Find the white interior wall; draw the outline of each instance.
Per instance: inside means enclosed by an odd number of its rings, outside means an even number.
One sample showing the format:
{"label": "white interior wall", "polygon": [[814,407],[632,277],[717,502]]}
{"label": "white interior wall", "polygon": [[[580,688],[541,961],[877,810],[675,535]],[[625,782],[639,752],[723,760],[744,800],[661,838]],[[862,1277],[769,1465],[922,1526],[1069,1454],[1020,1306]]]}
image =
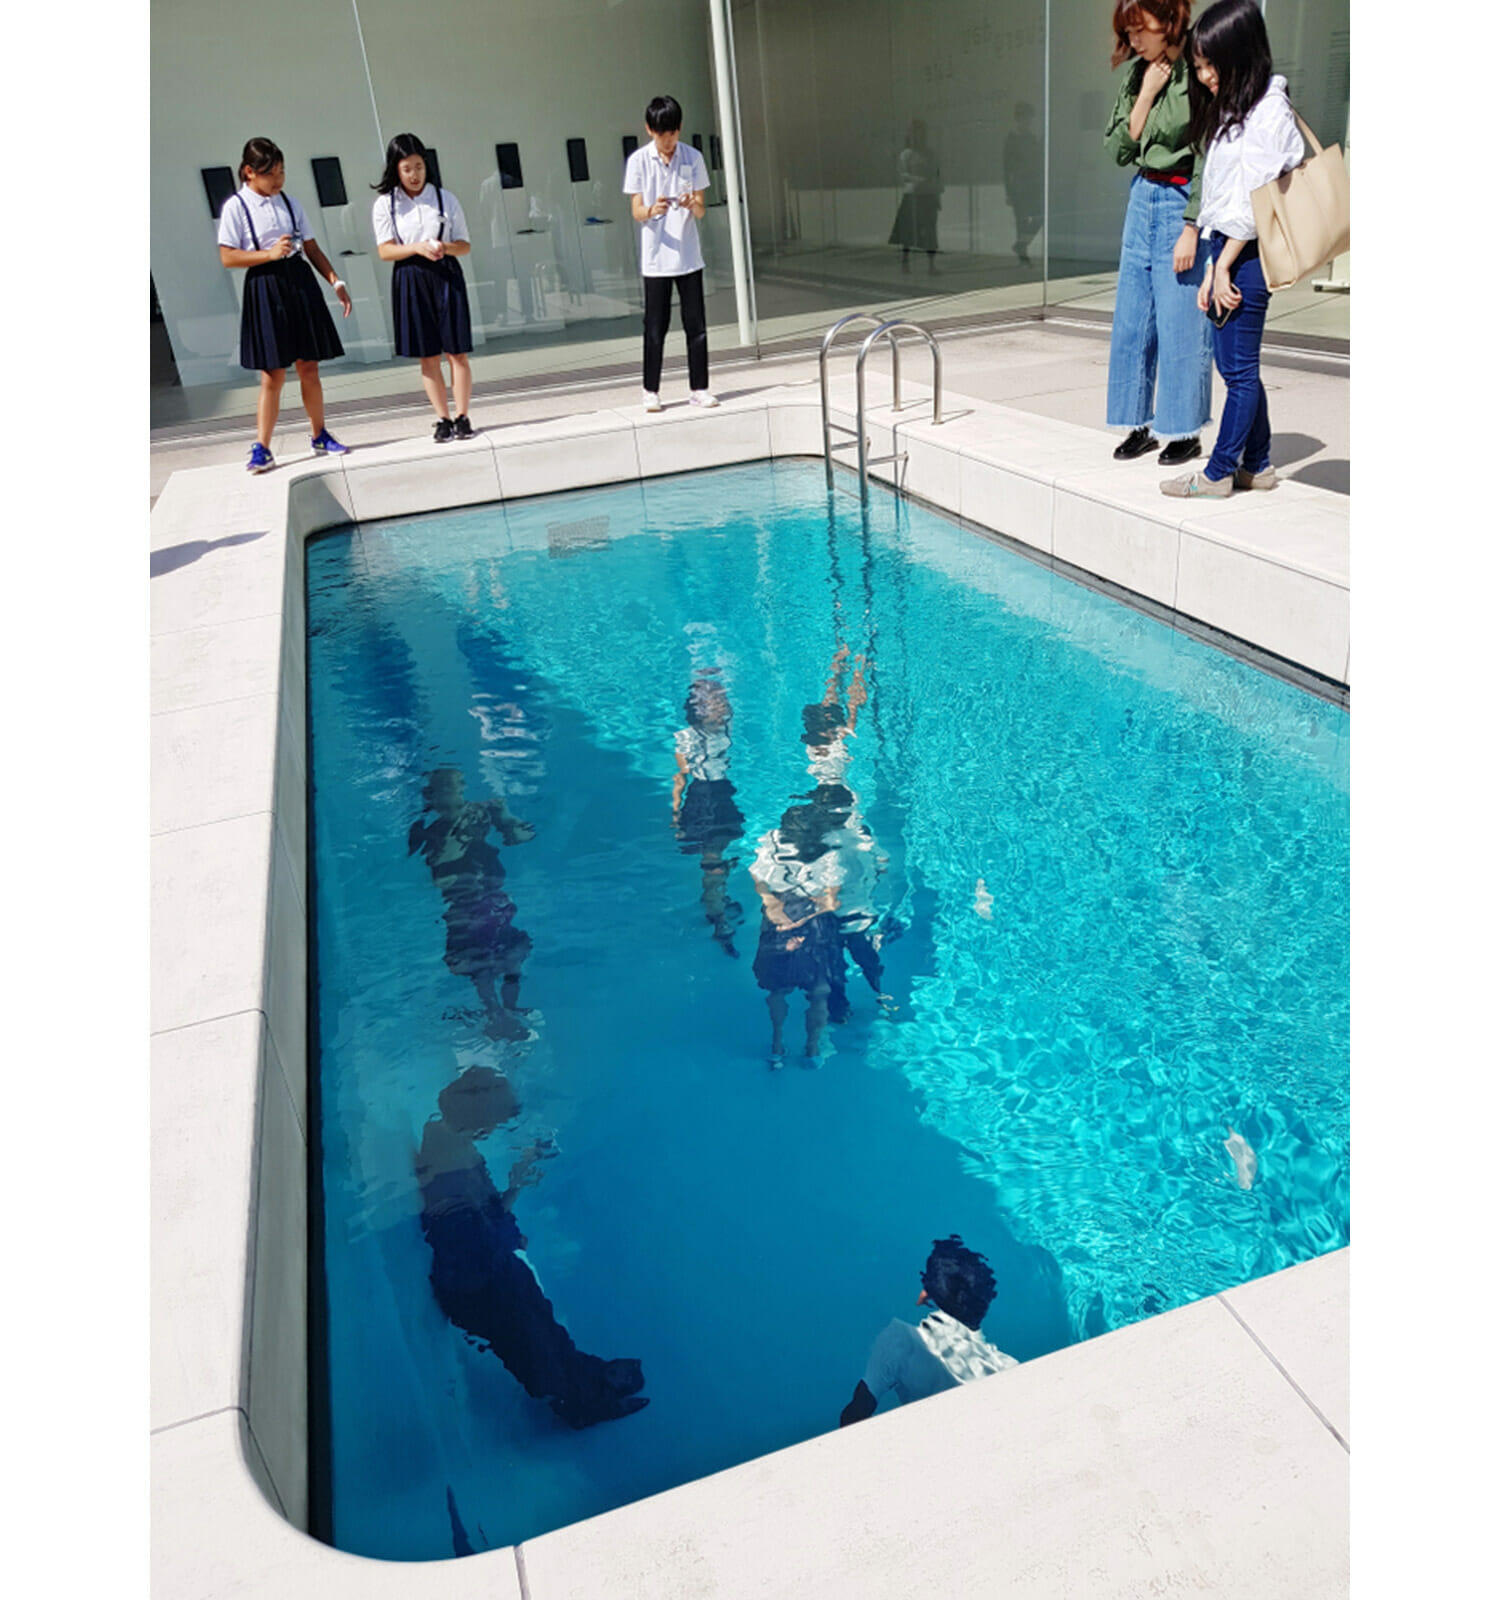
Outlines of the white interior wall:
{"label": "white interior wall", "polygon": [[342,155],[348,182],[352,161],[370,162],[377,140],[348,0],[261,0],[252,16],[227,0],[152,0],[151,272],[183,383],[223,381],[238,361],[238,302],[229,274],[219,263],[214,224],[200,177],[201,167],[237,166],[245,140],[260,134],[274,139],[287,156],[287,187],[304,207],[321,244],[333,253],[309,167],[312,156]]}
{"label": "white interior wall", "polygon": [[[359,11],[381,125],[377,131],[350,0],[266,0],[256,11],[254,45],[247,48],[245,11],[228,0],[153,0],[152,273],[183,383],[223,381],[237,363],[238,303],[229,275],[221,266],[199,168],[236,164],[244,140],[254,133],[272,136],[287,154],[288,182],[330,258],[344,248],[374,256],[370,184],[380,176],[385,138],[410,130],[438,150],[445,184],[464,204],[475,248],[465,265],[485,338],[595,316],[621,315],[639,305],[635,232],[621,188],[623,135],[643,132],[643,109],[653,94],[673,93],[685,106],[685,135],[715,133],[707,8],[700,0],[434,0],[415,12],[393,0],[360,0]],[[318,206],[309,160],[339,155],[351,204],[326,218]],[[501,194],[495,174],[495,144],[512,141],[519,144],[525,186]],[[590,183],[569,182],[565,140],[571,136],[587,139]],[[716,213],[704,240],[711,271],[729,268]],[[369,259],[379,313],[388,316],[388,266]],[[532,195],[547,219],[524,235]]]}

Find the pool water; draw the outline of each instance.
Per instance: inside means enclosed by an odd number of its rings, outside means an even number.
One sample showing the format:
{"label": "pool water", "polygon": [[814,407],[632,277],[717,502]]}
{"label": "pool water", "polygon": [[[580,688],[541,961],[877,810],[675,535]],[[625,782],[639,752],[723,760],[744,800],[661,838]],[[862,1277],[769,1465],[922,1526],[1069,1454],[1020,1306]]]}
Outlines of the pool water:
{"label": "pool water", "polygon": [[[320,1493],[333,1542],[368,1556],[424,1560],[511,1544],[834,1428],[877,1334],[893,1316],[918,1321],[919,1275],[933,1240],[955,1232],[990,1259],[999,1286],[983,1332],[1022,1362],[1348,1242],[1348,720],[1345,712],[885,493],[826,495],[821,464],[786,461],[374,524],[318,538],[307,550],[315,876],[313,893],[326,1326]],[[417,1169],[482,1160],[496,1191],[531,1153],[512,1207],[531,1272],[579,1350],[641,1363],[643,1411],[574,1431],[440,1306]],[[823,968],[848,974],[810,1041],[807,996],[792,989],[778,1055],[767,994],[796,962],[757,960],[763,898],[789,922],[829,904],[845,919]],[[437,1127],[439,1095],[474,1066],[502,1072],[513,1098],[503,1125],[478,1140]],[[465,806],[483,882],[455,888],[435,800]]]}

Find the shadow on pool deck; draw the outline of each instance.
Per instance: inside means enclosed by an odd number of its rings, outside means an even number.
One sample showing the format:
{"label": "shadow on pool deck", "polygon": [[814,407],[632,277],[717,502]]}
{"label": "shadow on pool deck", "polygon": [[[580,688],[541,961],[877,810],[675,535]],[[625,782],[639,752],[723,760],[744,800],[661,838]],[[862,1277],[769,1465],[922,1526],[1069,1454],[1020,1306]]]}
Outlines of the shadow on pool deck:
{"label": "shadow on pool deck", "polygon": [[213,541],[197,540],[151,552],[151,574],[153,578],[175,571],[199,559],[213,550],[250,543],[266,536],[268,529],[229,535]]}

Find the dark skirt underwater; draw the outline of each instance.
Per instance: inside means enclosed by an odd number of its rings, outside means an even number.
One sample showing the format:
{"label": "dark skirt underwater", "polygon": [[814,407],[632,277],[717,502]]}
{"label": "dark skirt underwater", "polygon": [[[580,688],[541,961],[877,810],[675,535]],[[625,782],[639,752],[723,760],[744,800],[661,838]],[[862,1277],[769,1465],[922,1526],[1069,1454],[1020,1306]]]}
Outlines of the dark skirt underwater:
{"label": "dark skirt underwater", "polygon": [[393,275],[393,296],[396,354],[405,357],[425,358],[448,353],[470,353],[474,346],[464,273],[457,258],[446,256],[435,262],[423,257],[410,257],[396,263]]}
{"label": "dark skirt underwater", "polygon": [[678,847],[685,853],[721,852],[742,835],[745,819],[737,804],[733,783],[727,779],[692,779],[685,790],[677,824]]}
{"label": "dark skirt underwater", "polygon": [[301,255],[255,265],[246,272],[241,322],[240,365],[249,370],[272,371],[289,367],[298,361],[328,361],[343,356],[344,350],[315,272]]}
{"label": "dark skirt underwater", "polygon": [[753,965],[753,972],[759,987],[772,992],[800,989],[809,992],[822,986],[836,992],[842,988],[845,971],[843,949],[837,918],[832,913],[823,912],[791,929],[780,929],[767,917],[763,917],[758,946]]}

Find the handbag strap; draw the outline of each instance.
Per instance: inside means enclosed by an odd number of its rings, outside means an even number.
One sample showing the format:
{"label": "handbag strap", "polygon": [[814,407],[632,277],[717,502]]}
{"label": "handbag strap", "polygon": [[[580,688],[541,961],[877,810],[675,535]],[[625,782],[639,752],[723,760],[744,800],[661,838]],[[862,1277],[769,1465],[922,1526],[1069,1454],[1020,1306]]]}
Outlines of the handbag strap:
{"label": "handbag strap", "polygon": [[1292,108],[1295,119],[1306,140],[1311,146],[1316,155],[1322,155],[1323,147],[1311,128],[1296,109]]}

